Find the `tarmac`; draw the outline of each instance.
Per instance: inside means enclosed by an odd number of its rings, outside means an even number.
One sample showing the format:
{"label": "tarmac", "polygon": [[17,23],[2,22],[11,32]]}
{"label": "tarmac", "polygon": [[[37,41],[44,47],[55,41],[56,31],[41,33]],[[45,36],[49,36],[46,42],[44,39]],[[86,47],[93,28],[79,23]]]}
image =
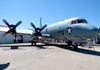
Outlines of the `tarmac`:
{"label": "tarmac", "polygon": [[0,70],[100,70],[100,46],[95,46],[95,47],[94,51],[92,48],[91,50],[85,47],[79,47],[79,49],[75,51],[71,47],[67,47],[63,45],[64,46],[37,46],[37,47],[35,46],[19,47],[19,49],[17,49],[11,50],[10,47],[0,47],[0,68],[1,66]]}

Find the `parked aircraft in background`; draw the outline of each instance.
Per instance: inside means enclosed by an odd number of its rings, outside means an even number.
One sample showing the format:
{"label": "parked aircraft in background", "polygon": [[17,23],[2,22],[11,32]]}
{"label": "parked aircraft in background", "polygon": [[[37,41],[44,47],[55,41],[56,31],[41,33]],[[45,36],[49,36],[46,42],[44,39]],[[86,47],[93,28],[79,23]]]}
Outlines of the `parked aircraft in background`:
{"label": "parked aircraft in background", "polygon": [[[18,31],[17,35],[20,36],[19,38],[23,39],[23,42],[29,42],[31,39],[31,42],[35,42],[35,43],[39,41],[39,40],[41,37],[43,41],[44,40],[46,39],[43,37],[49,38],[47,37],[57,40],[63,40],[67,43],[69,44],[67,45],[73,45],[73,46],[76,50],[78,47],[78,45],[82,44],[84,40],[85,42],[87,39],[91,39],[95,38],[99,30],[98,29],[98,28],[88,23],[86,19],[77,17],[73,18],[67,19],[66,20],[58,22],[59,23],[55,23],[47,26],[47,25],[42,26],[44,27],[38,28],[31,22],[31,26],[35,29],[33,29],[33,33],[19,33]],[[11,29],[14,27],[10,27],[10,30],[8,30],[6,37],[5,35],[4,38],[2,37],[3,38],[2,41],[0,39],[0,43],[12,43],[13,41],[13,34],[9,32],[9,31],[13,31],[15,29]],[[8,28],[3,26],[0,26],[0,36],[2,36],[6,32]],[[8,23],[7,21],[5,22],[5,20],[3,20],[6,24],[9,28],[9,25],[6,23]],[[18,26],[20,22],[19,22],[14,26]],[[22,37],[24,38],[21,38]]]}

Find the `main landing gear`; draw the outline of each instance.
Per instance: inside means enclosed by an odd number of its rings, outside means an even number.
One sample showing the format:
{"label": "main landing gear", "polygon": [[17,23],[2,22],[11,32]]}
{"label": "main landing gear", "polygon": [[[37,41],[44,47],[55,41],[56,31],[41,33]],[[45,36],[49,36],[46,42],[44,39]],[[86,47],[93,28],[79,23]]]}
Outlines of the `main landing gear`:
{"label": "main landing gear", "polygon": [[28,41],[31,42],[31,46],[35,45],[35,47],[37,42],[35,41]]}

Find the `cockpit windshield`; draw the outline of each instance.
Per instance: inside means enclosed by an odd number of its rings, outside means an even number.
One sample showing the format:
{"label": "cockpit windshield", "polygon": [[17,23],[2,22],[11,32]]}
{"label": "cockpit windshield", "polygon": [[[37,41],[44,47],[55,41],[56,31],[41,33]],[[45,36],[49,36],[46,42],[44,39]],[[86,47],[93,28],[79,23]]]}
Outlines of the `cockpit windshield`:
{"label": "cockpit windshield", "polygon": [[88,22],[84,19],[79,19],[78,18],[77,23],[86,23]]}
{"label": "cockpit windshield", "polygon": [[72,24],[76,24],[85,23],[89,23],[84,19],[76,19],[78,20],[74,20],[70,23]]}

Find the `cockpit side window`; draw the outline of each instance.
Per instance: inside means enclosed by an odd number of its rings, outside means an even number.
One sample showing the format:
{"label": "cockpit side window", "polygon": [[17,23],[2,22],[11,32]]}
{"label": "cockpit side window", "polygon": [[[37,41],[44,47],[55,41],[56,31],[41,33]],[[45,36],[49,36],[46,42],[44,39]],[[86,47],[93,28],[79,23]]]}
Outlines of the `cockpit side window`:
{"label": "cockpit side window", "polygon": [[73,24],[77,24],[77,22],[78,21],[74,20],[70,23]]}

